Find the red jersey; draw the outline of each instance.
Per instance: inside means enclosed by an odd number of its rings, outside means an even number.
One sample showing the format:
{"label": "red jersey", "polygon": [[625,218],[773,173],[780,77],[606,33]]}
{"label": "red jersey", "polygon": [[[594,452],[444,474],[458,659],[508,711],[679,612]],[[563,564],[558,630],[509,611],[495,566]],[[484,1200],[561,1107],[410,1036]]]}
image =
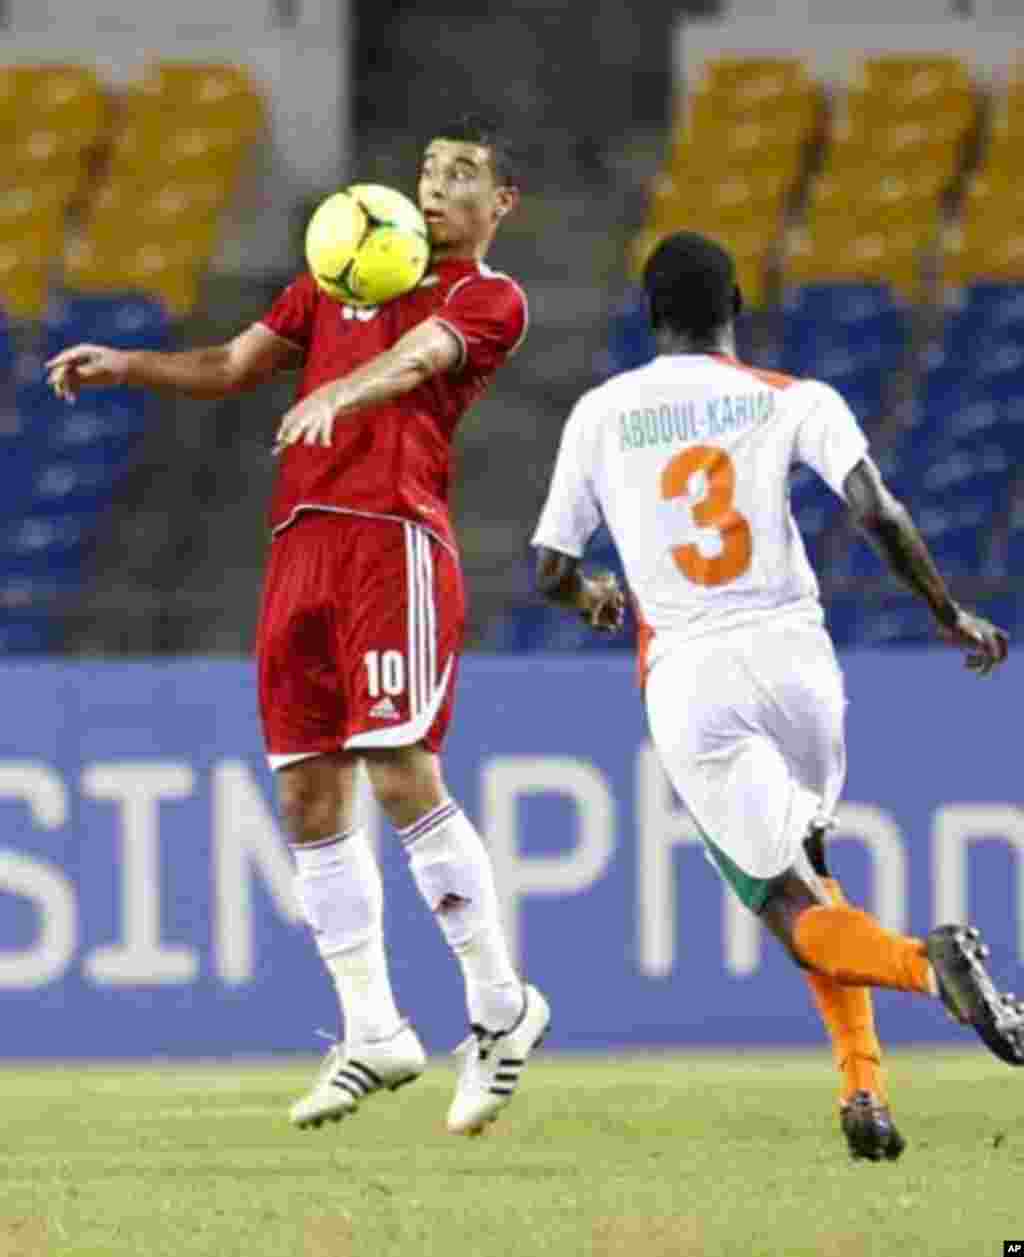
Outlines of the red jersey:
{"label": "red jersey", "polygon": [[462,346],[461,360],[451,371],[434,377],[398,399],[336,420],[330,447],[291,444],[281,455],[270,510],[270,525],[276,533],[307,508],[409,520],[422,526],[453,548],[455,544],[448,503],[452,468],[451,441],[459,420],[471,404],[486,390],[495,371],[523,340],[527,321],[526,297],[517,283],[469,259],[442,260],[414,291],[379,307],[361,309],[343,305],[320,291],[309,273],[300,276],[281,294],[261,323],[302,350],[306,358],[296,400],[343,376],[394,345],[405,332],[432,316],[453,331]]}

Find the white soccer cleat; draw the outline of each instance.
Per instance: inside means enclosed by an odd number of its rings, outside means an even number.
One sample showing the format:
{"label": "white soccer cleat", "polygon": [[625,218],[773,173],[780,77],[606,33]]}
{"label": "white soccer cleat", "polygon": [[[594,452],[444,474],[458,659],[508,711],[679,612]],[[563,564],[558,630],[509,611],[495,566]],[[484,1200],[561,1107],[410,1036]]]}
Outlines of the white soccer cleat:
{"label": "white soccer cleat", "polygon": [[454,1134],[480,1135],[488,1124],[495,1121],[500,1110],[510,1102],[518,1085],[522,1070],[530,1054],[542,1041],[550,1025],[550,1008],[544,996],[531,984],[524,987],[524,1008],[519,1020],[507,1031],[495,1035],[474,1024],[472,1034],[454,1050],[463,1057],[455,1094],[447,1118],[447,1129]]}
{"label": "white soccer cleat", "polygon": [[291,1123],[300,1128],[319,1127],[325,1120],[338,1121],[354,1112],[367,1096],[382,1089],[394,1090],[415,1080],[423,1070],[426,1058],[418,1037],[407,1022],[403,1022],[398,1030],[387,1039],[347,1047],[343,1042],[335,1043],[328,1052],[311,1091],[291,1107],[290,1116]]}

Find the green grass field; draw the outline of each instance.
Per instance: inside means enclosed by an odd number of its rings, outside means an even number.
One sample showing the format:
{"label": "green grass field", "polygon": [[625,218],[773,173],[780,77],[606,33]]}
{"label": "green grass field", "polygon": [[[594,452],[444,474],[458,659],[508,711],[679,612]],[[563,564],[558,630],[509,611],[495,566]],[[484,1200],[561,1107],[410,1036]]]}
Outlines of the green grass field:
{"label": "green grass field", "polygon": [[1000,1257],[1003,1240],[1024,1238],[1024,1077],[981,1053],[893,1055],[890,1070],[896,1113],[910,1147],[897,1166],[849,1162],[833,1116],[831,1067],[823,1055],[779,1056],[752,1049],[721,1056],[650,1055],[631,1059],[539,1057],[527,1071],[519,1098],[486,1137],[469,1141],[446,1135],[442,1124],[454,1075],[447,1061],[433,1062],[422,1081],[394,1095],[373,1097],[350,1121],[313,1132],[292,1131],[283,1114],[307,1081],[311,1065],[0,1068],[0,1257],[564,1257],[664,1257],[685,1255]]}

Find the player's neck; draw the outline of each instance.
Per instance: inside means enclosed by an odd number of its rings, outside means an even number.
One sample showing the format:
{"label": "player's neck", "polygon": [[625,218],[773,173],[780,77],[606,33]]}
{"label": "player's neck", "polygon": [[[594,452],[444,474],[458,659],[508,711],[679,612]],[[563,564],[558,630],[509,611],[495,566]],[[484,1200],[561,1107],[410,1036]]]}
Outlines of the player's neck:
{"label": "player's neck", "polygon": [[432,253],[432,263],[451,261],[460,261],[482,263],[488,251],[492,237],[483,240],[461,242],[447,246],[434,246]]}
{"label": "player's neck", "polygon": [[698,354],[736,357],[735,335],[731,326],[706,337],[694,337],[667,329],[659,330],[656,334],[656,342],[659,353],[668,355],[681,354],[694,355]]}

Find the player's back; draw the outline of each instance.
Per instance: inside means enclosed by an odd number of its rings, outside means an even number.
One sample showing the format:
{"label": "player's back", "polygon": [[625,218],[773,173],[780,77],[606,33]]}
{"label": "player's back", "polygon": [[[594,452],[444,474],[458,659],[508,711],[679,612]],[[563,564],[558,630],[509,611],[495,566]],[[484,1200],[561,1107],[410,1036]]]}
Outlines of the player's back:
{"label": "player's back", "polygon": [[618,547],[642,620],[655,631],[695,635],[785,612],[821,619],[818,586],[789,506],[788,477],[794,464],[808,462],[840,493],[845,475],[867,450],[863,435],[842,399],[828,386],[751,368],[723,355],[673,354],[615,378],[583,398],[571,420],[599,504]]}

